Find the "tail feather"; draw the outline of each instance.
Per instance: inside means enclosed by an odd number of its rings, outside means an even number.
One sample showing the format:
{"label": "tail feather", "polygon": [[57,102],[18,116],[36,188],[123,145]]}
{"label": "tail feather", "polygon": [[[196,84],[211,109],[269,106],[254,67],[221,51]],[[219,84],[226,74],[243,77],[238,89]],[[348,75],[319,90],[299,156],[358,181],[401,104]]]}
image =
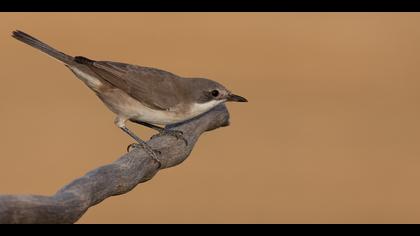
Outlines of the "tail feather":
{"label": "tail feather", "polygon": [[21,31],[17,30],[12,32],[12,37],[13,37],[18,40],[31,46],[67,64],[69,64],[73,62],[74,58],[71,56],[57,50],[37,39]]}

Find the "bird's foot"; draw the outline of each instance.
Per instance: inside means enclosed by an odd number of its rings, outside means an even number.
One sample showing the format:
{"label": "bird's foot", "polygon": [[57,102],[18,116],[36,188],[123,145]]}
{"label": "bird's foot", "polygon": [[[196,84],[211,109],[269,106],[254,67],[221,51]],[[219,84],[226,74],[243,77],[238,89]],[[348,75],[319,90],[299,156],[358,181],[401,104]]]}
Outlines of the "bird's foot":
{"label": "bird's foot", "polygon": [[143,142],[139,143],[133,143],[127,146],[127,152],[128,152],[133,148],[137,148],[145,150],[148,155],[159,164],[159,168],[161,166],[161,162],[158,158],[157,156],[161,154],[161,152],[157,150],[152,149],[146,142]]}
{"label": "bird's foot", "polygon": [[188,145],[188,141],[184,138],[183,133],[182,131],[176,130],[164,129],[157,134],[156,134],[151,137],[152,139],[157,137],[167,135],[172,136],[178,139],[182,139],[187,147]]}

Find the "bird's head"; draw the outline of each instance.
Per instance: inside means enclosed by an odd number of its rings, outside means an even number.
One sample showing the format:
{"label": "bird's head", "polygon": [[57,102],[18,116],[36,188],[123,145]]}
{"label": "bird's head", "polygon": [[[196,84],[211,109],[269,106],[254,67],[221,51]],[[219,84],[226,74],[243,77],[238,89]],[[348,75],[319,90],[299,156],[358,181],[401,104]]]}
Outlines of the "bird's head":
{"label": "bird's head", "polygon": [[212,108],[223,102],[247,102],[247,99],[238,95],[233,94],[232,92],[219,83],[208,79],[200,78],[195,78],[191,80],[191,84],[192,88],[189,91],[193,92],[190,95],[193,101],[194,105],[199,112],[203,112]]}
{"label": "bird's head", "polygon": [[193,91],[195,92],[194,96],[195,100],[199,103],[216,102],[247,102],[247,99],[238,95],[233,94],[233,93],[218,82],[203,78],[195,78],[193,84]]}

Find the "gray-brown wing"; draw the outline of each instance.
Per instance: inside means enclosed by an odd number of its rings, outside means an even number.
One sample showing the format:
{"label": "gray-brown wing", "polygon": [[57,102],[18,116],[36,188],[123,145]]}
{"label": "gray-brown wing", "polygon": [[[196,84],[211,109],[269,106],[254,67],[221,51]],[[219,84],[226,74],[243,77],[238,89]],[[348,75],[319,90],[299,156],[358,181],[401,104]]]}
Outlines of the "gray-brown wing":
{"label": "gray-brown wing", "polygon": [[[96,61],[91,65],[91,69],[105,80],[116,87],[124,91],[131,96],[150,108],[162,110],[167,110],[177,105],[180,101],[180,96],[182,93],[178,84],[179,77],[169,72],[153,68],[127,64],[123,63],[104,61]],[[174,92],[179,90],[181,94]]]}

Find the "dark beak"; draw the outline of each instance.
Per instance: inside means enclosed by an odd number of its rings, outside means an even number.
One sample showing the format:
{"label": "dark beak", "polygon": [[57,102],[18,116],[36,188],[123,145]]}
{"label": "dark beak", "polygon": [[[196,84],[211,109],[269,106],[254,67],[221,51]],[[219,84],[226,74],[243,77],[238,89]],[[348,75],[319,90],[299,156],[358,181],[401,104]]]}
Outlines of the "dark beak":
{"label": "dark beak", "polygon": [[242,102],[247,102],[249,101],[245,98],[234,94],[229,94],[227,98],[227,101]]}

